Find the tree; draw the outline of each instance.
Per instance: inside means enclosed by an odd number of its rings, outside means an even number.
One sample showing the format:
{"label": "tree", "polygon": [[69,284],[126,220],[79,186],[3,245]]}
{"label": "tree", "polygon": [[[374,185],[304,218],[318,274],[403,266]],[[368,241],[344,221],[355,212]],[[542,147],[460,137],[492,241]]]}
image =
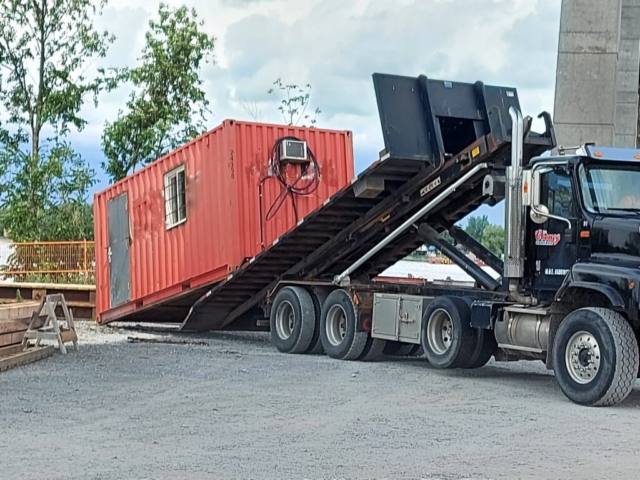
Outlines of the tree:
{"label": "tree", "polygon": [[260,107],[257,102],[253,101],[253,102],[242,101],[241,105],[246,114],[255,122],[261,122],[263,118],[263,111]]}
{"label": "tree", "polygon": [[488,217],[485,215],[481,217],[476,216],[469,218],[467,226],[465,230],[469,235],[479,242],[482,243],[484,232],[489,224]]}
{"label": "tree", "polygon": [[107,160],[102,166],[113,181],[123,178],[140,166],[150,163],[205,131],[204,123],[209,103],[202,88],[203,81],[200,77],[200,67],[212,60],[215,38],[201,31],[204,22],[199,21],[195,10],[190,10],[183,6],[173,10],[161,2],[157,20],[150,20],[146,40],[138,68],[120,70],[118,78],[131,84],[134,90],[126,104],[126,112],[120,111],[118,117],[113,123],[106,123],[102,138],[103,151]]}
{"label": "tree", "polygon": [[505,240],[505,232],[504,227],[497,225],[488,225],[485,229],[483,233],[482,245],[491,251],[500,258],[504,254]]}
{"label": "tree", "polygon": [[86,166],[84,161],[67,143],[59,141],[51,147],[41,147],[37,167],[33,169],[31,161],[32,156],[19,150],[10,149],[0,154],[0,164],[3,178],[11,177],[12,184],[0,187],[4,194],[4,210],[3,223],[14,241],[56,241],[89,239],[93,238],[93,227],[91,206],[87,204],[86,199],[89,189],[94,183],[95,172]]}
{"label": "tree", "polygon": [[307,111],[310,102],[312,86],[309,83],[302,87],[296,84],[292,84],[281,78],[276,79],[268,93],[276,97],[278,104],[278,109],[281,113],[286,124],[292,126],[298,126],[302,120],[304,127],[307,122],[310,126],[314,126],[317,121],[317,117],[322,111],[317,107],[311,116]]}
{"label": "tree", "polygon": [[[2,179],[0,193],[5,225],[14,240],[48,240],[60,236],[76,236],[85,234],[74,228],[63,233],[64,226],[57,225],[54,233],[50,229],[52,224],[58,221],[62,223],[75,215],[83,216],[86,209],[86,192],[93,183],[94,173],[63,139],[72,127],[81,131],[87,122],[78,114],[88,95],[97,105],[97,95],[102,89],[115,87],[114,80],[99,69],[92,75],[88,74],[92,60],[105,56],[108,46],[115,38],[106,32],[97,32],[93,26],[93,19],[102,12],[106,0],[97,3],[92,0],[4,0],[0,13],[0,71],[4,74],[0,79],[0,101],[7,112],[7,126],[0,128],[0,175]],[[67,212],[63,218],[55,217],[61,210]]]}

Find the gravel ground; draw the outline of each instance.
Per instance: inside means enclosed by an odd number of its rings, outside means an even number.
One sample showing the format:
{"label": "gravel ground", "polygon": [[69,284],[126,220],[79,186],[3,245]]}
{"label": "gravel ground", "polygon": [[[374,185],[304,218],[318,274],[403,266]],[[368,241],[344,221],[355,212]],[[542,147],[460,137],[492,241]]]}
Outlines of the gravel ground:
{"label": "gravel ground", "polygon": [[[640,470],[640,392],[637,387],[625,404],[611,408],[583,408],[567,401],[541,363],[491,364],[477,371],[436,371],[420,360],[392,359],[370,364],[335,361],[325,357],[281,355],[271,347],[266,335],[222,333],[188,336],[97,327],[93,324],[79,323],[80,349],[0,374],[0,479],[427,479],[636,479]],[[128,336],[158,340],[197,341],[205,345],[128,343]]]}

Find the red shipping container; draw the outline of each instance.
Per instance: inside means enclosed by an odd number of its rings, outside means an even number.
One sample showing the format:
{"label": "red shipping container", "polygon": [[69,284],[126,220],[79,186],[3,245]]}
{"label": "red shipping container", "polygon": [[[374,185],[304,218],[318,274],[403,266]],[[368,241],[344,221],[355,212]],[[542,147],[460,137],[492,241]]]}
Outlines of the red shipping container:
{"label": "red shipping container", "polygon": [[[351,132],[228,121],[94,196],[94,206],[97,282],[96,297],[98,320],[103,323],[121,319],[182,322],[192,303],[212,285],[272,244],[280,236],[295,226],[297,221],[321,206],[325,200],[349,183],[354,177],[353,146]],[[275,142],[287,135],[305,140],[316,158],[319,172],[317,189],[310,195],[283,196],[283,186],[275,176],[269,162]],[[301,165],[290,164],[285,167],[286,180],[291,183],[301,175]],[[301,186],[317,173],[312,165],[307,167]]]}

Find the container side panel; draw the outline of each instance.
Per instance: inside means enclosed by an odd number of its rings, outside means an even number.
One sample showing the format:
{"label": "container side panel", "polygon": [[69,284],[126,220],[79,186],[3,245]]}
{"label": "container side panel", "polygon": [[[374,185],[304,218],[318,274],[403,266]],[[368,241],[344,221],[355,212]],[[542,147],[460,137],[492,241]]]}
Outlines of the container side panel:
{"label": "container side panel", "polygon": [[[272,244],[274,240],[295,226],[296,221],[321,206],[325,200],[353,178],[353,152],[350,133],[239,122],[228,120],[218,127],[96,195],[94,204],[96,233],[97,307],[99,316],[109,310],[109,274],[107,254],[107,204],[113,198],[125,192],[129,195],[131,232],[131,304],[139,308],[166,295],[168,299],[191,289],[191,281],[200,285],[204,278],[209,282],[221,278]],[[269,177],[269,160],[272,148],[277,139],[289,134],[306,140],[318,159],[321,180],[318,189],[309,197],[295,197],[297,216],[290,197],[285,198],[279,210],[267,221],[267,212],[282,193],[282,187],[276,178]],[[184,168],[186,219],[176,226],[167,227],[167,198],[171,193],[171,186],[165,191],[165,177],[180,168]],[[291,166],[287,168],[288,181],[294,181],[300,170],[300,166]],[[149,321],[153,321],[153,311],[149,311]]]}
{"label": "container side panel", "polygon": [[[280,127],[267,130],[261,136],[261,145],[252,143],[253,137],[243,131],[242,141],[247,154],[242,158],[253,158],[253,164],[247,170],[246,181],[244,187],[249,191],[243,198],[252,199],[252,203],[244,207],[245,223],[250,223],[252,218],[259,218],[258,226],[254,220],[252,224],[261,228],[258,232],[252,232],[252,242],[246,246],[247,250],[255,253],[272,245],[275,240],[294,227],[298,221],[321,206],[325,200],[349,183],[353,177],[354,166],[350,135],[340,132],[325,132],[311,129],[289,128]],[[303,175],[301,165],[288,165],[285,170],[288,185],[292,184],[302,176],[297,186],[303,186],[309,183],[313,175],[320,175],[320,181],[317,189],[309,195],[290,195],[283,191],[283,186],[277,178],[269,175],[268,159],[275,141],[284,136],[293,136],[306,140],[317,159],[320,172],[315,172],[310,166]],[[250,193],[260,186],[262,180],[262,197]],[[254,240],[257,234],[259,241]]]}

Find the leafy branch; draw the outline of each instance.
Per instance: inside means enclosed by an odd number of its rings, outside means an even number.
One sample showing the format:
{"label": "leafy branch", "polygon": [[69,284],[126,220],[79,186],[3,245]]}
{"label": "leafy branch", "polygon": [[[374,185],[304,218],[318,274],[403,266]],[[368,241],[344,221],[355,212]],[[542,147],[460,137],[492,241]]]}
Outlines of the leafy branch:
{"label": "leafy branch", "polygon": [[307,113],[310,101],[312,87],[309,83],[302,87],[296,84],[289,83],[286,79],[279,78],[274,81],[273,86],[267,93],[274,96],[278,104],[278,109],[281,113],[286,124],[292,126],[298,126],[302,121],[302,126],[310,125],[308,126],[315,126],[317,122],[317,117],[322,111],[317,107],[312,114]]}
{"label": "leafy branch", "polygon": [[120,77],[132,85],[134,90],[126,104],[126,110],[120,112],[115,122],[106,123],[102,138],[103,149],[107,160],[102,166],[114,182],[133,172],[137,167],[150,163],[205,131],[205,120],[209,104],[202,87],[203,81],[200,76],[200,70],[203,65],[214,62],[213,53],[216,39],[201,31],[204,22],[198,20],[197,12],[183,7],[172,9],[161,2],[157,20],[150,20],[139,67],[119,71]]}

